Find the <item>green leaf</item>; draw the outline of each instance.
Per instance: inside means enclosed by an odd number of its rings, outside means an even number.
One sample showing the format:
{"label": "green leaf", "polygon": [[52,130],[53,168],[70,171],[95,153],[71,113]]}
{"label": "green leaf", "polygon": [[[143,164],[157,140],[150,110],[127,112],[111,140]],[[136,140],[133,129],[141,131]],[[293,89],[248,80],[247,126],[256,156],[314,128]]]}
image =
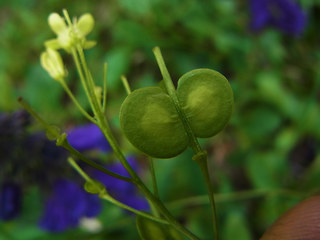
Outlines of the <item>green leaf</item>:
{"label": "green leaf", "polygon": [[[115,42],[124,43],[125,46],[128,46],[134,49],[146,49],[149,51],[159,42],[154,39],[154,36],[151,32],[150,34],[147,27],[146,29],[143,25],[136,21],[124,20],[119,20],[115,25],[113,34]],[[111,66],[110,68],[108,67],[111,71]]]}
{"label": "green leaf", "polygon": [[229,240],[239,239],[244,240],[249,240],[251,239],[251,235],[248,226],[248,224],[241,212],[237,211],[232,211],[234,212],[229,213],[226,219],[226,220],[223,231],[224,238],[222,239]]}
{"label": "green leaf", "polygon": [[[133,14],[138,15],[145,15],[149,13],[150,13],[151,9],[152,5],[151,7],[152,1],[150,0],[138,0],[134,1],[130,0],[119,0],[120,3],[125,9]],[[137,7],[138,6],[140,7]]]}
{"label": "green leaf", "polygon": [[268,136],[272,133],[279,128],[279,127],[281,123],[281,116],[277,112],[272,109],[268,107],[263,106],[259,106],[254,109],[250,109],[250,111],[246,112],[244,112],[242,120],[242,128],[251,139],[256,142],[262,142],[264,141],[266,136]]}
{"label": "green leaf", "polygon": [[121,75],[126,73],[127,69],[128,69],[131,56],[131,52],[128,48],[124,47],[120,48],[116,48],[108,52],[105,57],[105,62],[109,63],[108,64],[108,71],[107,76],[108,86],[109,90],[113,90],[120,86],[121,82],[120,77]]}
{"label": "green leaf", "polygon": [[304,174],[304,176],[299,182],[299,188],[306,192],[309,191],[319,188],[320,176],[319,172],[320,166],[320,157],[316,158],[312,164],[306,171]]}
{"label": "green leaf", "polygon": [[0,73],[0,87],[1,85],[0,92],[0,109],[3,110],[10,110],[14,109],[17,102],[16,101],[14,94],[14,90],[12,82],[9,81],[8,77],[4,72]]}
{"label": "green leaf", "polygon": [[32,107],[37,111],[41,112],[42,116],[50,117],[50,115],[53,119],[57,118],[57,113],[62,110],[61,101],[61,97],[63,92],[62,88],[58,82],[50,78],[48,74],[43,70],[39,64],[31,67],[29,72],[26,78],[26,84],[21,94]]}
{"label": "green leaf", "polygon": [[246,169],[249,177],[254,187],[264,189],[275,189],[283,186],[284,182],[283,180],[288,173],[288,167],[286,159],[284,156],[279,156],[278,152],[254,152],[248,156],[247,161],[247,165]]}
{"label": "green leaf", "polygon": [[184,239],[179,232],[178,232],[173,228],[171,226],[160,224],[151,220],[138,215],[137,214],[136,221],[136,222],[139,234],[142,240],[169,240],[167,239],[176,240],[182,240]]}
{"label": "green leaf", "polygon": [[302,112],[304,107],[302,102],[294,96],[291,92],[287,90],[279,80],[282,77],[272,72],[260,72],[256,78],[256,82],[258,89],[257,93],[260,97],[262,99],[274,105],[285,114],[289,117],[293,119],[300,119]]}

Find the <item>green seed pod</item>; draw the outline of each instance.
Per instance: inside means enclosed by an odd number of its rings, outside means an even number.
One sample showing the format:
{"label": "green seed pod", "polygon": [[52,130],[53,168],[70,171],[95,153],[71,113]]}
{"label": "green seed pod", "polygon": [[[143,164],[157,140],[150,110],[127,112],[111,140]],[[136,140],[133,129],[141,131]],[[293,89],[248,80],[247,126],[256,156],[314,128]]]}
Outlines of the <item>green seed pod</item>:
{"label": "green seed pod", "polygon": [[205,138],[214,136],[224,128],[230,119],[233,109],[233,93],[227,79],[221,74],[216,71],[208,69],[196,69],[185,74],[180,78],[178,82],[177,95],[196,137]]}
{"label": "green seed pod", "polygon": [[187,148],[189,141],[182,122],[179,117],[175,107],[167,93],[159,87],[147,87],[136,90],[129,94],[123,103],[120,110],[120,125],[124,133],[130,142],[137,148],[148,155],[158,158],[170,158],[176,156]]}

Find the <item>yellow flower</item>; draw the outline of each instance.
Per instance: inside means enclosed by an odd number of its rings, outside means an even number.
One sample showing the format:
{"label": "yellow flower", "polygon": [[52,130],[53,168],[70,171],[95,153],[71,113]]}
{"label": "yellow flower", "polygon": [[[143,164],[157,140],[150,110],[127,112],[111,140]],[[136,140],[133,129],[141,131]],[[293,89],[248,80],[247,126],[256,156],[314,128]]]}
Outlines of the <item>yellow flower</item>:
{"label": "yellow flower", "polygon": [[47,48],[56,49],[60,49],[60,48],[64,49],[69,53],[71,49],[79,44],[82,48],[87,49],[92,47],[97,43],[94,41],[87,41],[86,36],[92,31],[94,24],[94,20],[91,14],[85,14],[80,17],[79,20],[76,18],[74,18],[72,24],[68,25],[63,17],[56,13],[49,14],[48,22],[50,27],[57,36],[57,38],[46,41],[45,44]]}
{"label": "yellow flower", "polygon": [[58,81],[62,81],[66,76],[67,74],[65,69],[63,63],[62,59],[60,55],[57,51],[50,48],[47,48],[45,52],[42,53],[40,59],[42,67],[47,71],[52,78]]}

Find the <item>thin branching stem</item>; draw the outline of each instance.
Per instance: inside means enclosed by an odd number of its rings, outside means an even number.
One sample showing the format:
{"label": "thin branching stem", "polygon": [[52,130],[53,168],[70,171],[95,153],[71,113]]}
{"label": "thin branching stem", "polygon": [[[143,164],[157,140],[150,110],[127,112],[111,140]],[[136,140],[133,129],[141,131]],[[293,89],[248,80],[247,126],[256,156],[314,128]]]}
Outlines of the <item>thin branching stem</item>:
{"label": "thin branching stem", "polygon": [[209,175],[207,164],[207,155],[205,151],[203,151],[191,127],[184,111],[177,96],[175,88],[171,78],[164,61],[161,51],[159,47],[155,47],[153,50],[155,56],[161,72],[166,89],[174,104],[178,114],[182,122],[189,139],[190,146],[193,150],[194,154],[193,160],[195,160],[199,166],[204,177],[207,189],[211,207],[212,211],[212,221],[215,240],[219,240],[219,236],[217,224],[217,216],[214,198],[212,187],[212,184],[210,180]]}
{"label": "thin branching stem", "polygon": [[103,92],[102,109],[103,113],[106,113],[107,99],[107,75],[108,67],[107,63],[104,63],[104,68],[103,85]]}
{"label": "thin branching stem", "polygon": [[127,79],[124,75],[121,75],[121,78],[122,82],[128,96],[131,92],[131,89]]}
{"label": "thin branching stem", "polygon": [[65,82],[64,80],[60,80],[59,82],[60,82],[62,86],[69,96],[73,102],[82,114],[90,121],[96,124],[96,122],[94,118],[87,113],[89,112],[86,112],[77,100],[71,91],[68,86]]}

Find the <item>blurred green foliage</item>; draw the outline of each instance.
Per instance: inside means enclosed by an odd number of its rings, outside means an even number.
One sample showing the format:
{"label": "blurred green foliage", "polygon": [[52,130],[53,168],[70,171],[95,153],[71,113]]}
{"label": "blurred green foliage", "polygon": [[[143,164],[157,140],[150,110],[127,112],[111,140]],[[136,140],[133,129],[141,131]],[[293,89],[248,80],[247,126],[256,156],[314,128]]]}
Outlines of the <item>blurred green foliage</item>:
{"label": "blurred green foliage", "polygon": [[[318,29],[320,22],[320,2],[301,0],[301,4],[308,15],[308,25],[301,37],[288,36],[269,28],[255,34],[249,31],[248,1],[227,0],[179,1],[141,0],[79,1],[69,2],[58,0],[41,1],[29,0],[0,1],[0,111],[12,111],[19,108],[15,98],[22,95],[44,118],[63,126],[84,122],[57,82],[50,79],[46,72],[40,68],[39,55],[44,50],[43,41],[54,37],[47,24],[47,16],[54,11],[60,13],[63,8],[67,9],[71,16],[79,16],[86,12],[91,12],[96,21],[95,31],[87,38],[97,40],[98,45],[87,53],[88,61],[97,82],[101,83],[103,72],[103,62],[108,62],[109,106],[108,114],[115,127],[114,131],[118,134],[118,112],[125,93],[120,80],[120,74],[126,74],[133,89],[156,84],[162,79],[151,50],[156,44],[161,48],[172,78],[176,80],[187,71],[197,68],[212,68],[224,74],[231,83],[235,97],[235,111],[231,122],[223,132],[209,141],[201,141],[209,153],[212,179],[217,193],[226,194],[247,189],[255,191],[268,189],[269,193],[239,200],[231,198],[217,203],[219,223],[222,240],[233,240],[258,239],[268,226],[284,211],[307,195],[318,191],[320,179],[319,141],[320,137],[320,70],[320,37]],[[114,207],[106,203],[100,218],[104,227],[101,232],[93,233],[81,228],[54,235],[38,230],[36,225],[42,206],[36,189],[25,200],[24,212],[18,220],[0,224],[0,240],[63,239],[139,239],[132,216],[127,216]],[[205,189],[200,172],[191,160],[192,153],[188,151],[175,159],[155,161],[161,199],[167,202],[205,194]],[[205,239],[211,237],[209,207],[207,203],[199,204],[195,201],[184,208],[171,209],[194,232]],[[85,100],[70,58],[66,57],[65,63],[69,71],[68,83],[80,99]],[[119,134],[123,146],[129,153],[134,150]]]}

